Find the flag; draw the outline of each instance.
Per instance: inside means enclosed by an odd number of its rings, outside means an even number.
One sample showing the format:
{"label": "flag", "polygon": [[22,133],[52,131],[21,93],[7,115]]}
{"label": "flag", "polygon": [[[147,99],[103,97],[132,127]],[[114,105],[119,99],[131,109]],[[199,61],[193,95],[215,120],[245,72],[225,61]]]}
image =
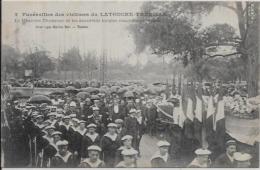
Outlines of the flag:
{"label": "flag", "polygon": [[178,125],[179,127],[183,128],[184,122],[186,118],[186,117],[183,110],[182,103],[182,98],[180,98],[180,102],[179,106],[174,108],[173,116],[173,120],[174,124]]}
{"label": "flag", "polygon": [[208,100],[207,111],[207,119],[213,115],[215,111],[213,97],[211,94]]}
{"label": "flag", "polygon": [[217,109],[217,110],[213,124],[213,130],[216,131],[217,122],[225,118],[224,107],[224,103],[223,99],[219,101],[218,100]]}
{"label": "flag", "polygon": [[203,102],[202,104],[202,98],[201,98],[197,96],[196,97],[196,103],[195,114],[195,118],[200,122],[202,122],[202,115],[203,109],[202,111],[203,107],[202,109],[203,105],[202,106]]}

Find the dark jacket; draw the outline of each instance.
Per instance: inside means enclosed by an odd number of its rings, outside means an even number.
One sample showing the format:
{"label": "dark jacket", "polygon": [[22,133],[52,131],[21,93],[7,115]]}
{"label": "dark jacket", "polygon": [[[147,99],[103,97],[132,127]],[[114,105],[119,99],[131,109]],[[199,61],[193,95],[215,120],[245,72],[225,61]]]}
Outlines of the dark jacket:
{"label": "dark jacket", "polygon": [[213,167],[218,168],[232,168],[234,167],[234,163],[232,163],[230,159],[228,157],[226,153],[221,154],[218,158],[217,157],[213,165]]}

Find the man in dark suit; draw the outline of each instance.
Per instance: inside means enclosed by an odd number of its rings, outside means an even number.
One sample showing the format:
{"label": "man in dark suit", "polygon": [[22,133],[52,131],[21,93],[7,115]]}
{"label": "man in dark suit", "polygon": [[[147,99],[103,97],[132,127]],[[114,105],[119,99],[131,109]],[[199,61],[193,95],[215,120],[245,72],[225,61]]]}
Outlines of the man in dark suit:
{"label": "man in dark suit", "polygon": [[124,126],[126,130],[126,135],[131,135],[133,138],[132,143],[134,148],[137,150],[138,146],[137,147],[138,141],[138,137],[139,131],[137,118],[135,117],[136,113],[136,109],[131,109],[129,112],[129,116],[125,118]]}
{"label": "man in dark suit", "polygon": [[236,151],[236,141],[232,140],[230,140],[226,142],[226,152],[220,155],[215,161],[215,162],[213,166],[217,168],[233,168],[234,166],[234,160],[233,155]]}

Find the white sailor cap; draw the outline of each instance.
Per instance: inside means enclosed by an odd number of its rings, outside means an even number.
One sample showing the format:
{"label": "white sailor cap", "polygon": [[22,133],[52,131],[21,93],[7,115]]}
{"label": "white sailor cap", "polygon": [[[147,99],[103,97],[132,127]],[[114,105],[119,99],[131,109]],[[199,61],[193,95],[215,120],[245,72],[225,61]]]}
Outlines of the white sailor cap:
{"label": "white sailor cap", "polygon": [[66,140],[62,140],[64,141],[59,141],[55,144],[58,146],[64,146],[68,145],[68,141]]}
{"label": "white sailor cap", "polygon": [[51,129],[55,129],[55,127],[51,125],[50,126],[46,126],[44,129],[46,130]]}
{"label": "white sailor cap", "polygon": [[97,151],[101,152],[102,151],[100,147],[96,145],[92,145],[88,147],[88,151],[94,150],[92,151]]}
{"label": "white sailor cap", "polygon": [[126,135],[121,138],[122,141],[130,139],[132,140],[134,138],[130,135]]}
{"label": "white sailor cap", "polygon": [[56,114],[57,119],[58,118],[61,118],[65,115],[61,114]]}
{"label": "white sailor cap", "polygon": [[234,140],[229,140],[225,143],[226,147],[227,147],[231,145],[236,145],[236,141]]}
{"label": "white sailor cap", "polygon": [[117,119],[116,118],[115,123],[120,124],[122,124],[124,121],[121,119]]}
{"label": "white sailor cap", "polygon": [[82,120],[79,120],[78,123],[84,123],[85,125],[86,121]]}
{"label": "white sailor cap", "polygon": [[117,128],[117,125],[114,123],[110,123],[106,126],[112,128],[110,127],[114,128]]}
{"label": "white sailor cap", "polygon": [[247,153],[235,152],[233,156],[234,158],[234,160],[241,162],[248,161],[253,157],[251,155]]}
{"label": "white sailor cap", "polygon": [[71,117],[67,115],[68,116],[64,116],[63,119],[70,119]]}
{"label": "white sailor cap", "polygon": [[72,101],[69,106],[74,107],[76,107],[76,103]]}
{"label": "white sailor cap", "polygon": [[92,123],[88,125],[87,128],[96,128],[98,126]]}
{"label": "white sailor cap", "polygon": [[212,152],[207,149],[201,148],[200,148],[196,150],[195,149],[195,154],[198,155],[210,155],[211,153]]}
{"label": "white sailor cap", "polygon": [[74,117],[73,116],[72,120],[78,123],[79,123],[79,119],[78,119]]}
{"label": "white sailor cap", "polygon": [[92,110],[95,111],[99,110],[99,108],[97,107],[93,107]]}
{"label": "white sailor cap", "polygon": [[42,115],[38,115],[37,114],[36,119],[45,117]]}
{"label": "white sailor cap", "polygon": [[47,115],[49,116],[56,116],[58,114],[56,112],[52,112]]}
{"label": "white sailor cap", "polygon": [[139,154],[137,153],[139,152],[134,149],[124,149],[121,153],[122,155],[127,156],[133,156]]}
{"label": "white sailor cap", "polygon": [[62,135],[62,133],[58,131],[56,131],[52,133],[51,136],[58,135]]}
{"label": "white sailor cap", "polygon": [[129,113],[136,113],[136,109],[130,109]]}
{"label": "white sailor cap", "polygon": [[76,118],[76,114],[71,114],[70,117],[72,118]]}
{"label": "white sailor cap", "polygon": [[170,144],[170,143],[166,141],[162,141],[162,140],[158,142],[157,145],[159,147],[168,146],[169,148]]}

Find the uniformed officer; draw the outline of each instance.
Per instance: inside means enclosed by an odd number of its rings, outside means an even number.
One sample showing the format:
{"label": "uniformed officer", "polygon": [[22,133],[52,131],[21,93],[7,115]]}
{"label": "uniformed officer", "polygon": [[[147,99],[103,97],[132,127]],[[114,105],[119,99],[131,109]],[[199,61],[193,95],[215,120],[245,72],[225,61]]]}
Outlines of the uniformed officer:
{"label": "uniformed officer", "polygon": [[215,162],[213,166],[217,168],[233,168],[234,166],[234,157],[233,159],[234,153],[235,153],[237,149],[236,148],[236,141],[232,140],[228,140],[230,141],[227,141],[225,145],[226,145],[226,152],[222,154],[217,158],[216,158]]}
{"label": "uniformed officer", "polygon": [[154,154],[151,160],[151,165],[153,168],[157,168],[170,167],[171,160],[168,152],[169,151],[170,143],[166,141],[159,141],[157,144],[157,145],[159,149],[159,151]]}
{"label": "uniformed officer", "polygon": [[115,166],[118,168],[135,168],[137,167],[136,163],[138,151],[137,151],[134,149],[126,149],[122,151],[123,159],[124,160],[120,162]]}
{"label": "uniformed officer", "polygon": [[105,163],[101,160],[100,159],[101,148],[99,146],[95,145],[92,145],[88,147],[88,158],[83,159],[80,164],[79,167],[82,168],[103,168],[105,167]]}
{"label": "uniformed officer", "polygon": [[209,156],[211,153],[212,152],[207,149],[201,148],[200,148],[196,150],[195,149],[196,158],[187,166],[190,168],[206,168],[210,167],[210,163]]}

